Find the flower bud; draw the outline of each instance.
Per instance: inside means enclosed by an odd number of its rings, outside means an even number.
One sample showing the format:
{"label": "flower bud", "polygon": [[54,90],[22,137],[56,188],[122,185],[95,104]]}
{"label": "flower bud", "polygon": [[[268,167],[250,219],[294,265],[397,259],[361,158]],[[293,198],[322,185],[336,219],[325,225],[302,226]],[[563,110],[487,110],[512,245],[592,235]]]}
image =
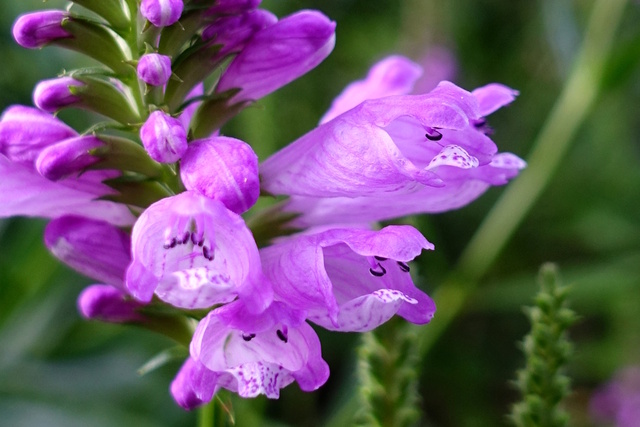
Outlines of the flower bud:
{"label": "flower bud", "polygon": [[81,98],[72,94],[70,90],[70,86],[83,86],[83,83],[71,77],[60,77],[39,82],[35,87],[33,97],[35,105],[42,110],[53,113],[63,108],[79,102]]}
{"label": "flower bud", "polygon": [[169,26],[178,21],[182,13],[184,5],[182,0],[142,0],[140,7],[140,11],[141,15],[157,27],[164,27]]}
{"label": "flower bud", "polygon": [[173,163],[180,159],[187,149],[187,141],[186,132],[180,121],[161,111],[157,110],[152,113],[140,130],[140,137],[144,147],[147,151],[150,157],[160,163]]}
{"label": "flower bud", "polygon": [[75,215],[65,215],[48,222],[44,235],[44,242],[49,251],[58,259],[75,270],[93,279],[119,288],[124,290],[124,277],[127,267],[131,260],[130,251],[131,245],[130,236],[122,230],[107,222]]}
{"label": "flower bud", "polygon": [[26,48],[32,49],[41,47],[54,40],[71,37],[72,35],[64,29],[60,23],[68,16],[64,11],[58,10],[44,10],[42,11],[26,14],[19,17],[14,24],[13,29],[13,36],[17,43]]}
{"label": "flower bud", "polygon": [[41,111],[35,108],[18,105],[14,105],[6,109],[0,118],[0,153],[14,162],[25,164],[31,164],[43,148],[67,138],[77,136],[76,132],[61,121],[50,114]]}
{"label": "flower bud", "polygon": [[234,99],[238,101],[258,99],[274,91],[299,77],[317,66],[331,51],[335,43],[335,22],[330,21],[325,15],[315,11],[302,11],[284,18],[277,23],[255,34],[251,40],[240,53],[236,56],[220,79],[216,91],[220,93],[238,87],[242,90]]}
{"label": "flower bud", "polygon": [[216,199],[220,201],[230,210],[238,214],[245,212],[256,202],[259,196],[258,158],[249,145],[237,139],[226,137],[218,137],[191,142],[181,162],[180,176],[187,190],[194,190],[209,198]]}
{"label": "flower bud", "polygon": [[102,146],[104,142],[92,135],[83,135],[76,137],[67,139],[49,146],[41,151],[35,162],[36,169],[41,175],[50,180],[56,181],[75,173],[78,173],[83,171],[100,160],[100,158],[91,154],[90,151]]}
{"label": "flower bud", "polygon": [[271,13],[265,10],[260,9],[237,16],[222,17],[217,19],[202,32],[202,39],[207,41],[215,38],[215,43],[223,46],[218,55],[225,55],[231,51],[240,51],[255,33],[276,23],[278,18]]}
{"label": "flower bud", "polygon": [[82,292],[78,298],[78,308],[83,317],[90,319],[94,319],[112,323],[139,322],[144,320],[144,317],[135,311],[144,305],[132,299],[123,291],[108,285],[100,285],[96,284],[88,287]]}
{"label": "flower bud", "polygon": [[139,79],[151,86],[162,86],[167,83],[171,75],[171,61],[170,57],[159,54],[152,53],[141,56],[137,66],[137,74]]}

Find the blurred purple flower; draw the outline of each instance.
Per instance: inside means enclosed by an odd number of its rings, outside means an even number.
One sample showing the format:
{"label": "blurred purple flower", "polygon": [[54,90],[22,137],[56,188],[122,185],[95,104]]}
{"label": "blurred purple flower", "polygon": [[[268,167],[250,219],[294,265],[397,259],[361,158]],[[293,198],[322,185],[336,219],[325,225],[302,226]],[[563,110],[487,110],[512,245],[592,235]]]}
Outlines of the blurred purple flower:
{"label": "blurred purple flower", "polygon": [[205,308],[232,301],[237,297],[243,298],[248,307],[255,312],[263,311],[271,302],[272,292],[270,285],[262,276],[259,253],[252,235],[241,217],[230,211],[220,202],[190,191],[158,201],[145,210],[134,225],[132,232],[132,252],[133,260],[126,273],[126,286],[132,295],[143,302],[150,301],[154,293],[162,300],[177,307],[186,308]]}
{"label": "blurred purple flower", "polygon": [[217,0],[215,6],[211,7],[207,10],[208,14],[227,15],[239,14],[253,9],[257,8],[261,1],[262,0]]}
{"label": "blurred purple flower", "polygon": [[304,311],[294,310],[280,302],[275,302],[261,314],[252,314],[240,300],[216,309],[200,321],[193,338],[190,349],[192,359],[186,362],[172,386],[172,392],[177,401],[188,409],[200,403],[210,401],[217,389],[222,387],[238,393],[242,397],[255,397],[261,393],[270,398],[278,398],[280,389],[295,381],[303,391],[313,391],[325,383],[329,375],[329,369],[321,354],[320,342],[314,331],[304,320]]}
{"label": "blurred purple flower", "polygon": [[169,26],[178,21],[183,11],[184,5],[182,0],[142,0],[140,7],[140,11],[141,15],[157,27],[164,27]]}
{"label": "blurred purple flower", "polygon": [[335,43],[335,24],[318,11],[302,11],[286,17],[274,24],[256,33],[247,45],[233,60],[220,78],[216,91],[221,92],[236,88],[242,89],[233,99],[237,102],[261,98],[294,80],[317,66],[332,50]]}
{"label": "blurred purple flower", "polygon": [[238,214],[245,212],[256,202],[259,196],[258,157],[249,145],[237,139],[219,136],[207,139],[193,141],[189,147],[181,161],[180,176],[187,190],[194,190],[207,197],[221,201],[230,210]]}
{"label": "blurred purple flower", "polygon": [[596,391],[592,397],[590,403],[590,412],[594,421],[601,423],[611,423],[616,427],[640,427],[640,367],[634,366],[630,366],[619,371],[611,381]]}
{"label": "blurred purple flower", "polygon": [[139,302],[131,299],[129,295],[121,289],[108,285],[95,284],[84,289],[78,298],[78,308],[83,317],[94,320],[98,320],[111,323],[143,322],[145,317],[137,313],[137,310],[144,305]]}
{"label": "blurred purple flower", "polygon": [[165,55],[150,53],[142,56],[139,60],[137,67],[137,74],[139,79],[151,86],[163,86],[168,82],[171,75],[171,58]]}
{"label": "blurred purple flower", "polygon": [[83,83],[71,77],[60,77],[39,82],[34,89],[33,98],[35,105],[42,110],[50,113],[54,113],[63,108],[77,103],[81,98],[72,94],[69,88],[72,86],[83,86]]}
{"label": "blurred purple flower", "polygon": [[32,49],[39,48],[56,39],[73,37],[62,26],[62,22],[67,16],[66,12],[59,10],[43,10],[41,11],[26,14],[19,17],[14,24],[13,29],[13,36],[17,43],[23,47]]}
{"label": "blurred purple flower", "polygon": [[152,112],[140,130],[140,137],[145,148],[151,158],[160,163],[173,163],[180,159],[187,149],[187,138],[186,131],[180,120],[174,118],[160,110]]}
{"label": "blurred purple flower", "polygon": [[273,284],[276,298],[297,309],[306,310],[308,319],[330,330],[363,332],[371,330],[390,319],[396,313],[413,323],[422,324],[429,322],[434,315],[435,305],[431,299],[413,284],[407,263],[417,256],[424,249],[434,249],[432,245],[415,229],[409,226],[389,226],[377,231],[353,228],[333,229],[317,232],[311,231],[285,239],[260,251],[265,274]]}

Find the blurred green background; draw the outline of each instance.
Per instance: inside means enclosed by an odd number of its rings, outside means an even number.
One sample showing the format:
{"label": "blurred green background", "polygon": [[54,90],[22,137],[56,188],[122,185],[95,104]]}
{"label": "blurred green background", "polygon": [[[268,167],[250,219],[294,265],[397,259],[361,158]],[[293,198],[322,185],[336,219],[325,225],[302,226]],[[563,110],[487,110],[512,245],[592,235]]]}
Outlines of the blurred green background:
{"label": "blurred green background", "polygon": [[[545,261],[557,262],[565,283],[572,285],[571,305],[582,318],[570,331],[576,353],[568,367],[574,391],[567,403],[576,426],[590,426],[587,410],[589,395],[621,366],[640,363],[640,97],[640,4],[628,4],[600,85],[601,93],[552,180],[460,313],[421,362],[421,426],[507,426],[505,415],[518,396],[509,383],[525,362],[517,344],[530,328],[521,307],[530,303],[535,292],[538,267]],[[393,52],[419,61],[435,49],[447,48],[457,63],[454,82],[469,90],[495,80],[520,90],[517,102],[489,117],[497,146],[525,158],[569,75],[593,2],[585,0],[450,0],[361,0],[321,1],[265,0],[262,5],[281,16],[303,8],[320,9],[337,22],[337,45],[332,55],[313,72],[261,101],[228,124],[223,131],[251,143],[262,158],[311,129],[346,83],[363,77],[372,63]],[[74,305],[77,294],[90,282],[54,260],[42,245],[43,220],[15,218],[0,221],[0,426],[194,426],[195,416],[176,407],[167,388],[180,363],[171,363],[140,378],[135,371],[153,356],[173,343],[145,331],[81,320]],[[286,388],[279,401],[232,399],[238,425],[346,426],[354,408],[344,405],[354,391],[357,335],[320,332],[324,355],[332,370],[330,381],[317,393],[303,394],[293,385]],[[20,48],[11,37],[11,24],[21,12],[64,6],[64,1],[4,0],[0,5],[0,48],[3,60],[0,76],[2,110],[13,103],[31,105],[31,91],[36,82],[85,63],[77,55],[53,47],[34,52]],[[423,254],[417,263],[420,287],[431,293],[447,278],[467,243],[504,189],[495,187],[477,201],[460,211],[411,219],[436,246],[436,251]],[[60,116],[81,131],[90,118],[73,110]],[[439,313],[448,311],[447,305],[438,305]]]}

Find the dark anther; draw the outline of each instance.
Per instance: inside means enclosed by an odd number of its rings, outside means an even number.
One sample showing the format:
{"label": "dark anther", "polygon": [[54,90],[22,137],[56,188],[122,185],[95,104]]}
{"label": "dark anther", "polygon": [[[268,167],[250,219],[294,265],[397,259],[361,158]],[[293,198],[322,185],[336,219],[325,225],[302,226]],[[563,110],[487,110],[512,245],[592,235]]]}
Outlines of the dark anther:
{"label": "dark anther", "polygon": [[425,135],[426,138],[431,141],[438,141],[442,139],[443,135],[438,131],[434,129],[432,130],[427,132]]}
{"label": "dark anther", "polygon": [[486,125],[486,120],[485,118],[481,118],[481,119],[474,121],[473,125],[477,128],[480,128]]}
{"label": "dark anther", "polygon": [[195,232],[192,232],[191,235],[191,240],[193,244],[198,246],[202,247],[204,243],[204,238],[202,238],[198,239],[198,237]]}
{"label": "dark anther", "polygon": [[174,238],[173,237],[170,241],[166,241],[163,246],[165,250],[166,249],[170,249],[175,247],[177,243],[176,239]]}
{"label": "dark anther", "polygon": [[251,341],[254,337],[255,339],[256,334],[246,334],[248,335],[242,334],[242,339],[247,342]]}
{"label": "dark anther", "polygon": [[215,256],[213,251],[209,251],[211,250],[206,246],[203,246],[202,250],[203,252],[203,256],[210,261],[214,260]]}
{"label": "dark anther", "polygon": [[369,270],[372,275],[377,277],[381,277],[385,275],[386,273],[386,269],[379,263],[377,263],[377,267],[379,267],[381,271],[373,270],[375,269],[371,268]]}
{"label": "dark anther", "polygon": [[388,259],[383,257],[378,256],[374,256],[375,259],[379,261],[384,261]]}
{"label": "dark anther", "polygon": [[288,337],[279,329],[277,331],[277,335],[279,339],[285,343],[289,342],[288,341]]}
{"label": "dark anther", "polygon": [[180,243],[185,244],[189,241],[191,233],[187,232],[184,232],[183,236],[182,234],[182,238],[180,242]]}
{"label": "dark anther", "polygon": [[405,263],[398,261],[397,263],[400,269],[404,272],[408,272],[410,271],[410,267]]}

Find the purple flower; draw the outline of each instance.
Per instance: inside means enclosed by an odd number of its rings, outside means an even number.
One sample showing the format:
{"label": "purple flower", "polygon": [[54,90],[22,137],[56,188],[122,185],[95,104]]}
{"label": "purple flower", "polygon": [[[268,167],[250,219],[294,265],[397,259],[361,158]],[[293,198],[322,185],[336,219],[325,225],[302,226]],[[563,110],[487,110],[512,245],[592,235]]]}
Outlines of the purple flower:
{"label": "purple flower", "polygon": [[429,94],[392,96],[365,101],[315,129],[267,159],[261,166],[262,188],[271,193],[293,195],[287,210],[303,213],[296,223],[303,225],[337,222],[363,222],[387,219],[415,213],[440,212],[464,206],[479,196],[491,185],[504,184],[526,165],[516,156],[508,153],[496,154],[497,147],[484,132],[484,115],[513,98],[515,92],[501,85],[492,85],[479,89],[479,97],[448,82],[443,82]]}
{"label": "purple flower", "polygon": [[49,222],[45,230],[44,239],[45,245],[54,256],[77,271],[91,278],[124,290],[124,279],[126,270],[131,260],[130,250],[131,242],[128,234],[116,227],[104,221],[69,215],[57,218]]}
{"label": "purple flower", "polygon": [[96,284],[85,288],[78,298],[78,308],[83,317],[112,323],[140,322],[144,321],[144,317],[136,312],[143,304],[133,300],[123,290],[107,285],[102,285]]}
{"label": "purple flower", "polygon": [[77,136],[76,132],[61,121],[50,114],[41,111],[35,108],[18,105],[14,105],[6,109],[0,119],[0,153],[4,155],[10,160],[20,164],[31,165],[43,148],[65,139]]}
{"label": "purple flower", "polygon": [[185,129],[179,119],[174,118],[160,110],[152,112],[145,123],[140,130],[140,137],[144,147],[147,151],[152,159],[162,163],[173,163],[180,159],[187,149],[187,138]]}
{"label": "purple flower", "polygon": [[218,388],[222,387],[238,393],[242,397],[254,397],[262,393],[271,398],[278,398],[280,389],[295,381],[303,391],[313,391],[325,383],[329,375],[329,368],[321,356],[320,342],[314,331],[304,320],[304,312],[292,309],[280,302],[275,302],[261,314],[252,314],[240,300],[216,309],[200,321],[192,340],[190,349],[193,360],[186,363],[172,386],[172,392],[178,402],[190,409],[191,405],[209,401]]}
{"label": "purple flower", "polygon": [[262,276],[259,255],[254,239],[241,217],[225,208],[221,202],[204,197],[191,190],[178,195],[160,200],[145,210],[134,225],[132,233],[132,248],[133,260],[126,273],[126,285],[133,296],[144,302],[150,301],[154,293],[162,300],[174,306],[185,308],[205,308],[232,301],[237,297],[243,298],[248,306],[256,312],[265,309],[271,301],[272,293],[270,285]]}
{"label": "purple flower", "polygon": [[169,26],[178,21],[183,11],[184,5],[182,0],[142,0],[140,7],[140,11],[141,15],[157,27],[164,27]]}
{"label": "purple flower", "polygon": [[287,17],[255,34],[251,40],[234,59],[221,77],[216,90],[222,92],[239,87],[242,91],[233,98],[238,102],[258,99],[289,83],[317,66],[331,51],[335,43],[335,23],[319,12],[313,11],[301,11]]}
{"label": "purple flower", "polygon": [[101,160],[96,156],[89,154],[91,150],[101,147],[105,144],[98,138],[92,135],[83,135],[58,142],[43,149],[36,160],[35,166],[39,173],[46,178],[51,180],[56,181],[74,174],[80,173]]}
{"label": "purple flower", "polygon": [[240,14],[253,9],[257,8],[261,1],[262,0],[217,0],[215,6],[210,7],[207,11],[208,14],[229,15]]}
{"label": "purple flower", "polygon": [[640,367],[635,366],[631,366],[620,370],[610,382],[599,389],[592,397],[590,403],[590,412],[593,419],[599,423],[611,423],[616,427],[637,427],[640,419]]}
{"label": "purple flower", "polygon": [[72,37],[62,26],[62,22],[67,16],[66,12],[59,10],[42,10],[42,11],[26,14],[19,17],[14,24],[13,29],[13,36],[17,43],[26,48],[39,48],[56,39]]}
{"label": "purple flower", "polygon": [[276,16],[265,10],[259,9],[250,11],[241,15],[235,15],[218,18],[211,24],[205,28],[202,34],[203,40],[207,41],[213,39],[216,44],[223,45],[218,55],[223,56],[233,51],[240,51],[251,38],[254,34],[263,29],[275,24],[278,20]]}
{"label": "purple flower", "polygon": [[71,77],[61,77],[42,81],[35,86],[33,97],[35,105],[42,110],[53,113],[63,108],[77,103],[81,98],[72,94],[69,88],[72,86],[83,86],[83,83]]}
{"label": "purple flower", "polygon": [[[199,101],[192,101],[183,109],[178,118],[184,129],[189,129],[190,123],[193,116],[198,108],[202,103]],[[189,93],[186,97],[186,101],[190,101],[192,99],[204,95],[204,86],[202,82],[194,87]]]}
{"label": "purple flower", "polygon": [[375,64],[370,70],[366,78],[349,84],[333,102],[331,107],[320,120],[320,124],[326,123],[337,116],[355,107],[364,101],[370,99],[376,99],[388,96],[407,94],[411,92],[415,83],[422,74],[422,68],[418,65],[403,56],[390,56]]}
{"label": "purple flower", "polygon": [[187,190],[194,190],[210,198],[221,201],[228,209],[236,213],[240,214],[248,210],[257,200],[259,196],[258,158],[250,146],[242,141],[227,137],[215,137],[192,142],[181,161],[180,176]]}
{"label": "purple flower", "polygon": [[165,55],[150,53],[142,56],[139,60],[137,67],[137,74],[139,79],[152,86],[163,86],[168,82],[171,75],[171,58]]}
{"label": "purple flower", "polygon": [[435,307],[433,301],[413,284],[407,263],[416,257],[424,249],[434,249],[432,245],[415,229],[409,226],[389,226],[377,231],[353,228],[331,229],[294,236],[260,250],[265,275],[272,281],[276,298],[297,309],[306,310],[308,319],[330,330],[363,332],[373,329],[386,321],[396,313],[413,323],[422,324],[429,322],[434,315]]}

